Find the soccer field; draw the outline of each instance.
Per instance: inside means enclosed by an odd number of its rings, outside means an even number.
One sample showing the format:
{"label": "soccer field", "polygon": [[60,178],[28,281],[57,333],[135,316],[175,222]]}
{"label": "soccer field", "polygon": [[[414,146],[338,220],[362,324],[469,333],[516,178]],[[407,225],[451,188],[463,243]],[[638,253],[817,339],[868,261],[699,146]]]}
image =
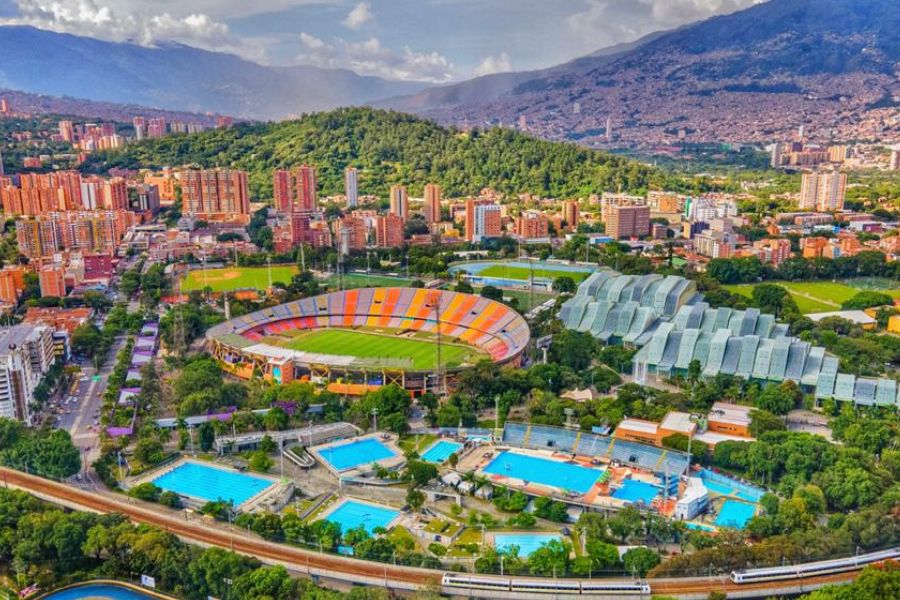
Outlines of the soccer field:
{"label": "soccer field", "polygon": [[[268,267],[229,267],[217,269],[198,270],[190,271],[181,282],[181,292],[187,292],[197,290],[203,290],[207,285],[214,292],[222,292],[243,289],[266,290],[269,285]],[[272,282],[289,283],[299,269],[294,265],[272,265],[271,270]]]}
{"label": "soccer field", "polygon": [[[527,268],[514,266],[506,266],[497,264],[483,269],[476,274],[485,277],[504,278],[525,281],[529,281],[532,274],[531,270]],[[578,284],[591,274],[587,272],[582,272],[561,270],[543,269],[538,268],[533,270],[534,277],[552,280],[562,276],[567,276],[573,279]]]}
{"label": "soccer field", "polygon": [[[862,290],[857,287],[852,287],[843,283],[835,283],[826,281],[804,282],[792,282],[772,281],[771,283],[784,287],[790,292],[802,314],[837,311],[841,309],[841,304]],[[747,297],[751,297],[754,284],[724,285],[727,290]],[[895,289],[891,290],[878,290],[890,295],[896,299],[900,297],[900,290]]]}
{"label": "soccer field", "polygon": [[[382,333],[368,331],[345,329],[316,329],[307,331],[301,331],[288,339],[268,337],[262,341],[296,350],[335,355],[342,355],[376,359],[381,358],[399,359],[406,358],[412,360],[412,368],[416,370],[426,370],[434,368],[436,363],[436,349],[434,341],[418,338],[397,337],[395,330],[384,329]],[[451,368],[467,362],[475,362],[487,355],[473,346],[447,343],[444,339],[441,349],[443,367]]]}

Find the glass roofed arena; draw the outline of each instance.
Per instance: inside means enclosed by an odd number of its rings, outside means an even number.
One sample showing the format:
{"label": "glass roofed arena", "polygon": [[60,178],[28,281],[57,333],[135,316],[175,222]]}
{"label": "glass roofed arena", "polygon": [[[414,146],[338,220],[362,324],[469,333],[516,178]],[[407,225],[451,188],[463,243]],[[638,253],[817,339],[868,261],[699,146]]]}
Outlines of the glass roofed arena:
{"label": "glass roofed arena", "polygon": [[647,377],[685,374],[692,360],[700,361],[703,375],[710,377],[720,373],[736,375],[748,379],[776,382],[792,380],[819,399],[831,398],[866,405],[900,405],[897,383],[893,380],[858,377],[838,372],[838,359],[826,353],[824,348],[814,346],[790,335],[786,324],[776,322],[775,317],[753,308],[743,311],[725,307],[711,308],[697,291],[695,283],[680,276],[643,275],[639,276],[623,275],[611,270],[602,270],[592,274],[579,287],[576,294],[562,305],[559,316],[567,328],[589,333],[605,343],[630,345],[640,348],[633,360],[633,370],[636,381],[645,382]]}

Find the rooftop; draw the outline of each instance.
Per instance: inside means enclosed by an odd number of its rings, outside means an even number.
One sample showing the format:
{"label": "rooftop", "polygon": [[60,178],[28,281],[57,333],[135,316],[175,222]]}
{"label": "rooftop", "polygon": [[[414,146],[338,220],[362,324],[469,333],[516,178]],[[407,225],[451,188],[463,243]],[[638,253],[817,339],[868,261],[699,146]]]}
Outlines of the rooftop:
{"label": "rooftop", "polygon": [[628,430],[655,435],[659,426],[657,423],[640,419],[629,418],[625,418],[618,425],[617,429]]}
{"label": "rooftop", "polygon": [[720,402],[715,402],[712,407],[709,414],[709,420],[719,422],[745,426],[749,426],[751,422],[750,412],[754,409],[752,407],[742,405]]}
{"label": "rooftop", "polygon": [[861,310],[847,310],[843,311],[837,311],[805,314],[805,316],[816,322],[829,317],[837,317],[848,320],[856,324],[863,325],[871,325],[876,323],[876,319],[870,316]]}
{"label": "rooftop", "polygon": [[689,435],[696,429],[696,424],[690,420],[690,414],[678,411],[671,411],[665,415],[660,425],[660,428],[671,431],[682,433]]}

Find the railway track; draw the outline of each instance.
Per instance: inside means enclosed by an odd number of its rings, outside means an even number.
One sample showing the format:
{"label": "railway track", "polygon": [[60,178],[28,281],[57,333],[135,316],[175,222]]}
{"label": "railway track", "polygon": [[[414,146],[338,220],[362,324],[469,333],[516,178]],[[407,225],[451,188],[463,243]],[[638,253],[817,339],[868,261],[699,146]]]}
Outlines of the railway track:
{"label": "railway track", "polygon": [[[0,467],[3,485],[31,493],[48,501],[78,509],[102,513],[118,512],[134,522],[153,525],[176,535],[183,540],[205,546],[217,546],[256,557],[266,563],[283,565],[295,572],[351,583],[411,591],[427,587],[436,588],[441,586],[442,571],[371,562],[312,551],[262,540],[242,531],[227,531],[205,523],[185,520],[174,515],[167,515],[141,505],[72,487],[18,471]],[[781,581],[738,584],[725,577],[700,577],[652,579],[648,582],[654,595],[668,595],[686,598],[704,598],[712,591],[724,592],[731,597],[756,597],[810,590],[829,584],[849,582],[856,577],[856,572],[840,573]],[[494,595],[476,591],[467,595],[485,597]],[[501,597],[520,597],[507,593]],[[452,593],[459,594],[460,590],[454,589]]]}

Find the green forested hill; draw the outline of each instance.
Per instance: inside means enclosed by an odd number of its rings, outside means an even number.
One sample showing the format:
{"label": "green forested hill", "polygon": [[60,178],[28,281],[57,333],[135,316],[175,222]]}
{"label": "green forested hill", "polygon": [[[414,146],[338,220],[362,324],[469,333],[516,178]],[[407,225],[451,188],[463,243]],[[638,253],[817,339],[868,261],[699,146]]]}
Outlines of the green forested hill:
{"label": "green forested hill", "polygon": [[407,184],[412,195],[421,195],[424,183],[441,183],[447,197],[475,194],[487,186],[504,193],[527,192],[556,197],[571,197],[621,189],[636,192],[664,183],[664,174],[636,162],[569,144],[542,141],[504,128],[464,133],[406,114],[361,108],[350,108],[306,116],[296,121],[256,125],[242,125],[190,135],[178,135],[132,144],[122,151],[93,154],[84,167],[92,171],[117,166],[130,168],[172,166],[194,163],[201,166],[232,166],[250,171],[252,196],[261,199],[271,198],[271,170],[303,163],[317,166],[320,193],[326,195],[343,193],[342,171],[348,164],[360,168],[359,193],[385,195],[390,184]]}

